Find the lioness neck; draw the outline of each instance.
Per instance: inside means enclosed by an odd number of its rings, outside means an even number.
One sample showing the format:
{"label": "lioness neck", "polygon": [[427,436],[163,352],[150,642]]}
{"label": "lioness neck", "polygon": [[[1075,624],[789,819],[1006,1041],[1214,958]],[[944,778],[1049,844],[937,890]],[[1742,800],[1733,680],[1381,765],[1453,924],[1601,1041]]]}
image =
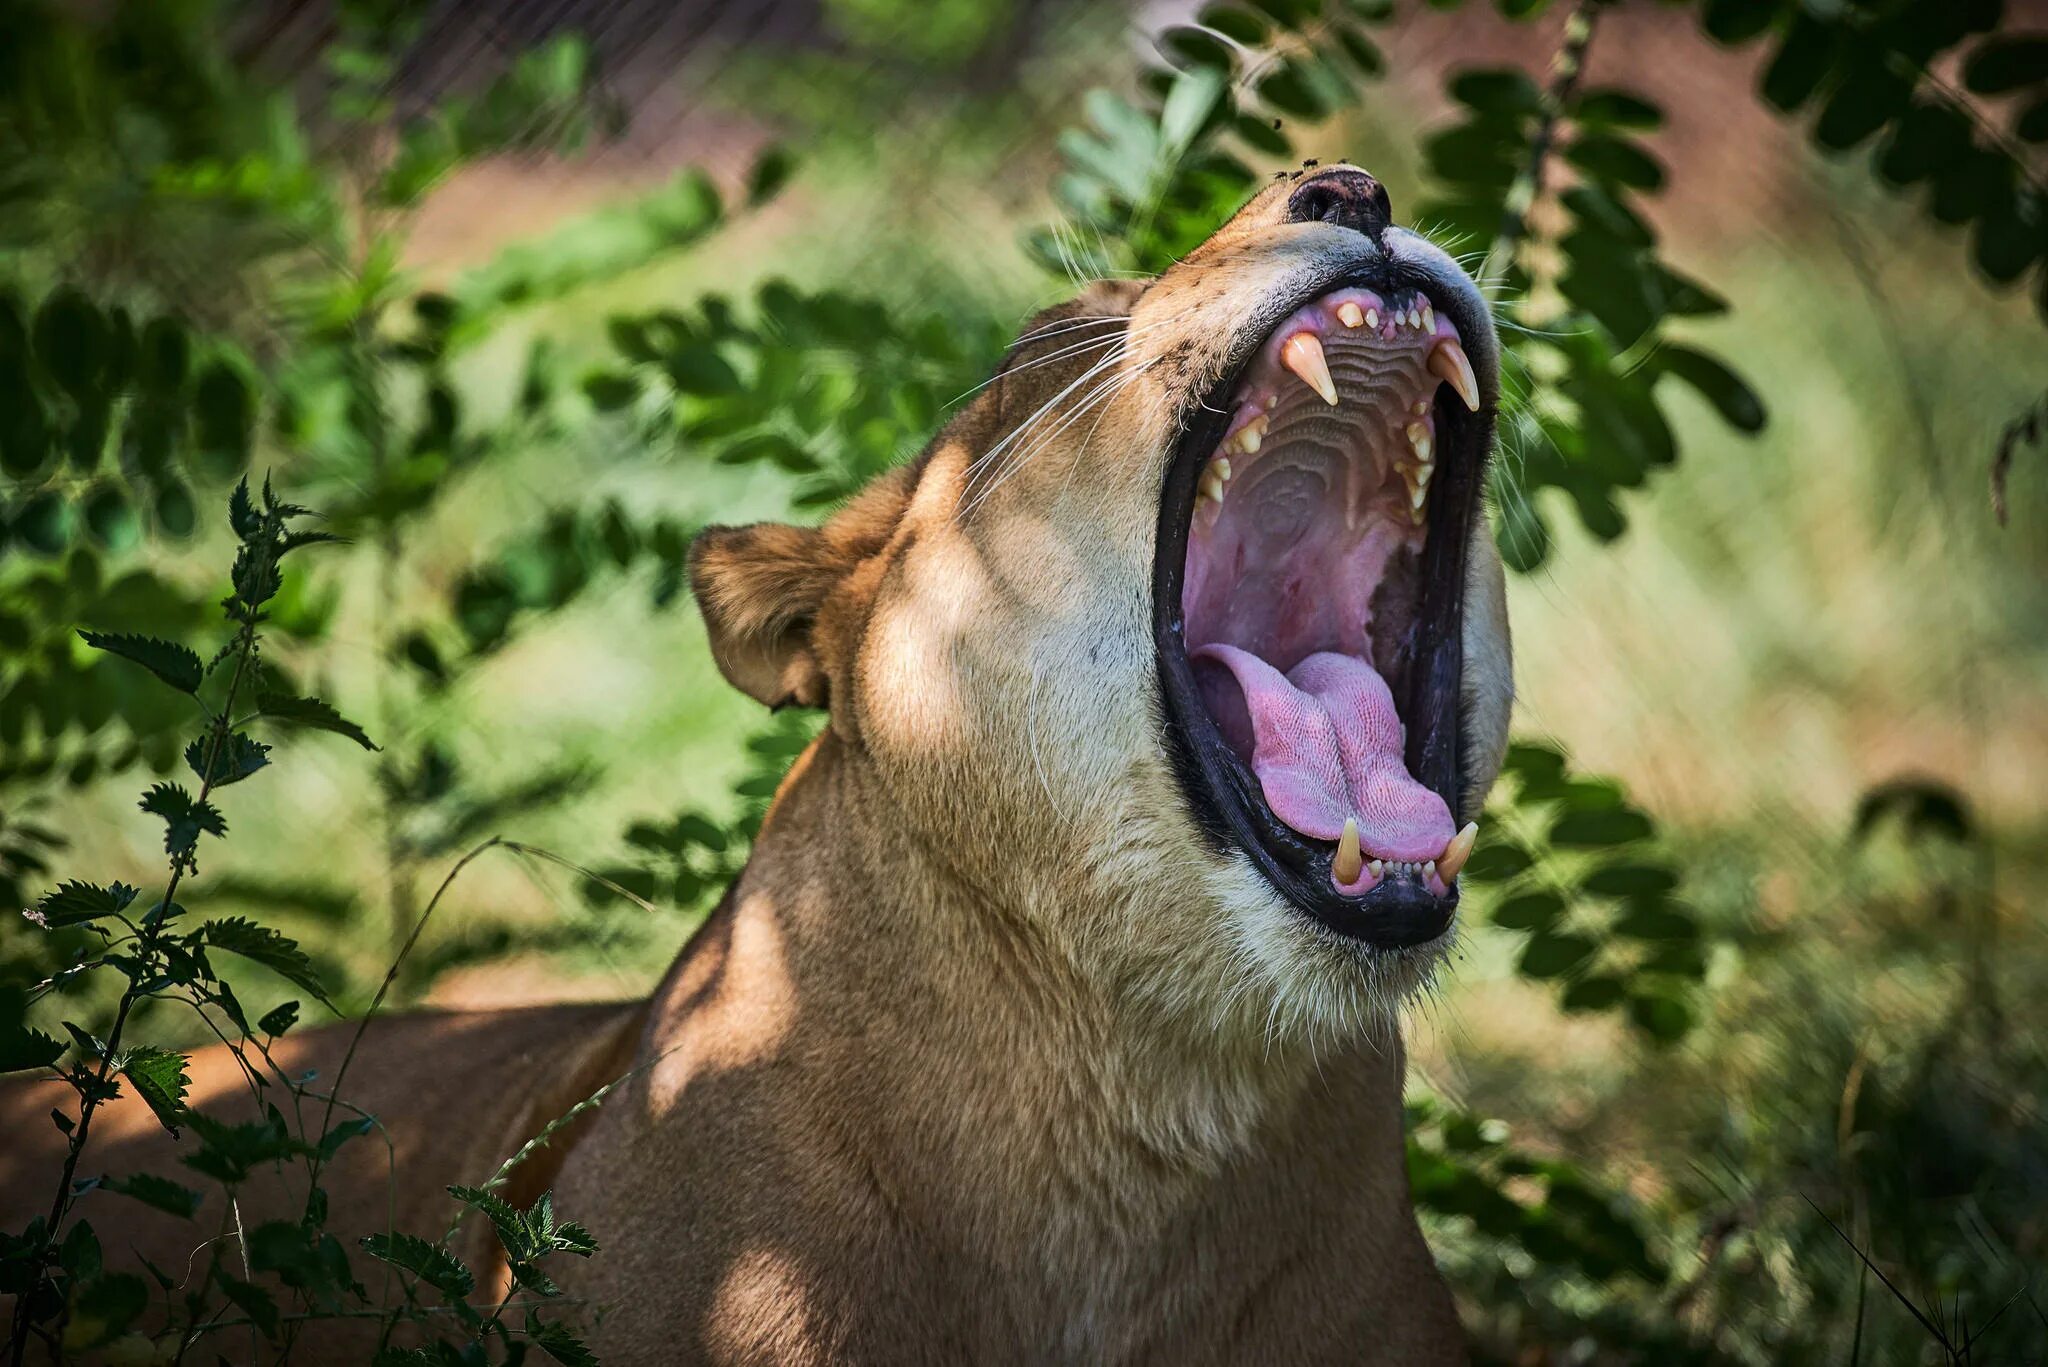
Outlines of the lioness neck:
{"label": "lioness neck", "polygon": [[1417,1242],[1405,1195],[1399,1124],[1401,1067],[1397,1037],[1342,1047],[1221,1034],[1205,1019],[1172,1020],[1118,998],[1117,986],[998,900],[972,888],[900,825],[859,753],[828,735],[792,772],[732,898],[716,964],[687,957],[656,1002],[657,1046],[692,1057],[692,1072],[721,1060],[772,1063],[833,1141],[831,1153],[880,1188],[904,1227],[938,1248],[969,1248],[1051,1296],[1157,1298],[1160,1279],[1174,1279],[1173,1300],[1197,1295],[1201,1272],[1237,1282],[1315,1250],[1354,1244],[1376,1257]]}

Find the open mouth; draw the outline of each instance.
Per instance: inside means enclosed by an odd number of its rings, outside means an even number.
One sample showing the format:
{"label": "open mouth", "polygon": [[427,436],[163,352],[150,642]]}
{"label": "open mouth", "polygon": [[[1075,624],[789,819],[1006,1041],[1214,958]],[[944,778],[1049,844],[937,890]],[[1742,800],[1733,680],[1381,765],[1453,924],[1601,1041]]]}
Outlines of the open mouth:
{"label": "open mouth", "polygon": [[1424,944],[1449,929],[1476,830],[1459,826],[1462,635],[1466,558],[1493,430],[1494,352],[1476,290],[1459,280],[1346,282],[1295,307],[1194,414],[1165,479],[1155,574],[1155,619],[1170,749],[1197,818],[1220,848],[1240,847],[1293,905],[1334,931],[1386,949]]}

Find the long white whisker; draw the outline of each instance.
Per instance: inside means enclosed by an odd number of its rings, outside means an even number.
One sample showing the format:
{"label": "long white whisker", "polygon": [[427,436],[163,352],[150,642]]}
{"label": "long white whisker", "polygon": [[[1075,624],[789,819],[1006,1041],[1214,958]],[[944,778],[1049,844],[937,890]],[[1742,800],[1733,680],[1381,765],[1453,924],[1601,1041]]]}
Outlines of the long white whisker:
{"label": "long white whisker", "polygon": [[1023,469],[1047,444],[1098,404],[1105,402],[1125,386],[1139,378],[1159,358],[1154,358],[1131,371],[1109,377],[1101,382],[1059,424],[1040,436],[1031,446],[1013,458],[996,478],[974,496],[972,501],[960,510],[959,517],[966,517],[1012,476]]}

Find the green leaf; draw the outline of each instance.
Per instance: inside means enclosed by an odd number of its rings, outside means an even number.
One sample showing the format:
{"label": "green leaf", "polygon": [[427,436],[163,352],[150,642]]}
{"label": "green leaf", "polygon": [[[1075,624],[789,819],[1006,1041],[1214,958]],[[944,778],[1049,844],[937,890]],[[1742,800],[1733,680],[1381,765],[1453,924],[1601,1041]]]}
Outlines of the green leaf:
{"label": "green leaf", "polygon": [[62,1042],[38,1030],[18,1025],[11,1028],[0,1029],[0,1073],[39,1069],[54,1063],[62,1054],[65,1047]]}
{"label": "green leaf", "polygon": [[147,790],[138,805],[141,810],[160,817],[166,822],[165,851],[179,861],[189,860],[202,833],[224,838],[227,828],[224,818],[210,802],[200,802],[176,783],[158,782]]}
{"label": "green leaf", "polygon": [[533,1311],[528,1311],[526,1330],[529,1340],[563,1367],[598,1367],[598,1358],[571,1331],[559,1322],[541,1322]]}
{"label": "green leaf", "polygon": [[194,1217],[203,1200],[202,1193],[154,1174],[138,1173],[122,1178],[109,1180],[104,1184],[107,1190],[133,1198],[156,1209],[180,1218],[189,1219]]}
{"label": "green leaf", "polygon": [[261,926],[242,916],[206,922],[198,932],[209,945],[244,957],[273,971],[333,1009],[320,984],[309,960],[297,943],[272,928]]}
{"label": "green leaf", "polygon": [[182,645],[150,637],[128,634],[109,634],[82,630],[79,635],[90,646],[122,657],[142,665],[163,682],[185,693],[196,694],[203,677],[203,665],[197,653]]}
{"label": "green leaf", "polygon": [[187,1055],[142,1045],[127,1054],[121,1071],[172,1137],[178,1137],[189,1079],[186,1074]]}
{"label": "green leaf", "polygon": [[1631,996],[1629,1003],[1630,1019],[1644,1032],[1661,1043],[1673,1043],[1683,1038],[1694,1025],[1694,1015],[1691,1007],[1683,1000],[1673,995],[1645,993]]}
{"label": "green leaf", "polygon": [[2048,33],[2022,33],[1989,37],[1973,51],[1963,68],[1964,82],[1971,91],[1984,95],[1995,95],[2048,82]]}
{"label": "green leaf", "polygon": [[497,1232],[501,1243],[515,1262],[528,1261],[545,1251],[536,1239],[522,1214],[491,1192],[478,1188],[462,1186],[448,1186],[448,1193],[466,1206],[478,1210],[490,1220]]}
{"label": "green leaf", "polygon": [[1605,896],[1661,896],[1675,889],[1679,880],[1668,868],[1623,862],[1607,865],[1588,874],[1581,885],[1586,891]]}
{"label": "green leaf", "polygon": [[1858,845],[1868,841],[1879,823],[1888,816],[1898,816],[1909,838],[1917,840],[1937,836],[1968,844],[1976,834],[1969,802],[1956,789],[1930,779],[1904,779],[1882,784],[1867,791],[1860,799],[1851,832],[1852,841]]}
{"label": "green leaf", "polygon": [[1582,92],[1574,102],[1571,113],[1572,120],[1585,128],[1605,128],[1649,131],[1660,127],[1665,119],[1662,110],[1654,104],[1630,92],[1613,87]]}
{"label": "green leaf", "polygon": [[37,358],[54,379],[75,397],[89,396],[99,383],[112,347],[105,320],[97,308],[76,289],[64,288],[52,292],[35,314],[33,340]]}
{"label": "green leaf", "polygon": [[245,1314],[266,1337],[276,1340],[279,1325],[278,1312],[274,1301],[267,1291],[253,1284],[241,1281],[222,1268],[215,1268],[214,1276],[223,1293]]}
{"label": "green leaf", "polygon": [[1593,134],[1577,136],[1566,150],[1566,159],[1599,182],[1652,193],[1661,188],[1664,181],[1664,171],[1657,160],[1632,141],[1617,136]]}
{"label": "green leaf", "polygon": [[1529,852],[1509,838],[1491,839],[1483,837],[1461,874],[1461,878],[1479,882],[1502,882],[1532,867],[1533,859]]}
{"label": "green leaf", "polygon": [[1535,890],[1506,899],[1496,909],[1493,916],[1494,923],[1511,930],[1540,932],[1547,930],[1560,920],[1565,910],[1564,900],[1556,893],[1548,890]]}
{"label": "green leaf", "polygon": [[66,881],[25,912],[27,918],[46,929],[58,929],[82,924],[123,911],[137,895],[137,889],[117,881],[105,887],[80,881]]}
{"label": "green leaf", "polygon": [[264,1035],[273,1037],[285,1034],[297,1022],[301,1004],[295,1000],[289,1000],[272,1009],[261,1017],[257,1024]]}
{"label": "green leaf", "polygon": [[1742,380],[1720,361],[1704,352],[1680,344],[1666,343],[1657,353],[1654,363],[1659,371],[1673,376],[1692,387],[1715,408],[1730,425],[1743,432],[1756,433],[1766,425],[1767,417],[1762,401]]}
{"label": "green leaf", "polygon": [[1449,92],[1454,99],[1479,113],[1514,116],[1539,114],[1543,106],[1542,93],[1526,73],[1515,67],[1460,72],[1450,83]]}
{"label": "green leaf", "polygon": [[1549,838],[1553,844],[1564,847],[1587,848],[1620,845],[1647,838],[1653,833],[1653,826],[1647,817],[1632,809],[1566,811],[1550,828]]}
{"label": "green leaf", "polygon": [[230,731],[224,736],[216,752],[211,735],[197,737],[185,748],[184,757],[188,766],[204,785],[209,782],[215,788],[237,783],[268,765],[269,746],[251,739],[242,733]]}
{"label": "green leaf", "polygon": [[1518,971],[1525,976],[1540,979],[1550,979],[1565,976],[1588,961],[1599,948],[1589,936],[1573,933],[1543,933],[1535,936],[1528,943],[1518,963]]}
{"label": "green leaf", "polygon": [[467,1296],[474,1288],[474,1277],[468,1268],[446,1248],[418,1236],[401,1233],[376,1233],[361,1239],[362,1246],[373,1257],[409,1272],[451,1300]]}
{"label": "green leaf", "polygon": [[367,750],[379,750],[359,725],[341,716],[332,705],[316,697],[301,697],[283,694],[263,694],[258,700],[258,711],[266,718],[341,735],[354,741]]}
{"label": "green leaf", "polygon": [[1211,4],[1202,9],[1197,17],[1199,23],[1247,47],[1256,47],[1264,42],[1268,30],[1267,22],[1257,14],[1233,4]]}
{"label": "green leaf", "polygon": [[1650,900],[1632,905],[1626,913],[1615,921],[1612,928],[1614,933],[1634,939],[1649,941],[1686,941],[1698,939],[1699,929],[1694,918],[1669,901]]}
{"label": "green leaf", "polygon": [[1610,975],[1592,974],[1573,982],[1560,996],[1560,1006],[1567,1012],[1582,1013],[1608,1010],[1620,1004],[1626,995],[1626,986],[1622,979]]}

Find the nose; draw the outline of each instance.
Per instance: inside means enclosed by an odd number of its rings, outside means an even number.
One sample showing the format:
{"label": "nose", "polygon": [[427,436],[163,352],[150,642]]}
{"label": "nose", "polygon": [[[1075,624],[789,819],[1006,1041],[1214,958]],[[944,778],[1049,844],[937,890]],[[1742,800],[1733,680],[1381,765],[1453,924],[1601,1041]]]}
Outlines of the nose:
{"label": "nose", "polygon": [[1377,242],[1392,221],[1389,195],[1375,177],[1354,168],[1340,168],[1321,172],[1302,182],[1290,196],[1287,209],[1287,222],[1325,222],[1352,229]]}

